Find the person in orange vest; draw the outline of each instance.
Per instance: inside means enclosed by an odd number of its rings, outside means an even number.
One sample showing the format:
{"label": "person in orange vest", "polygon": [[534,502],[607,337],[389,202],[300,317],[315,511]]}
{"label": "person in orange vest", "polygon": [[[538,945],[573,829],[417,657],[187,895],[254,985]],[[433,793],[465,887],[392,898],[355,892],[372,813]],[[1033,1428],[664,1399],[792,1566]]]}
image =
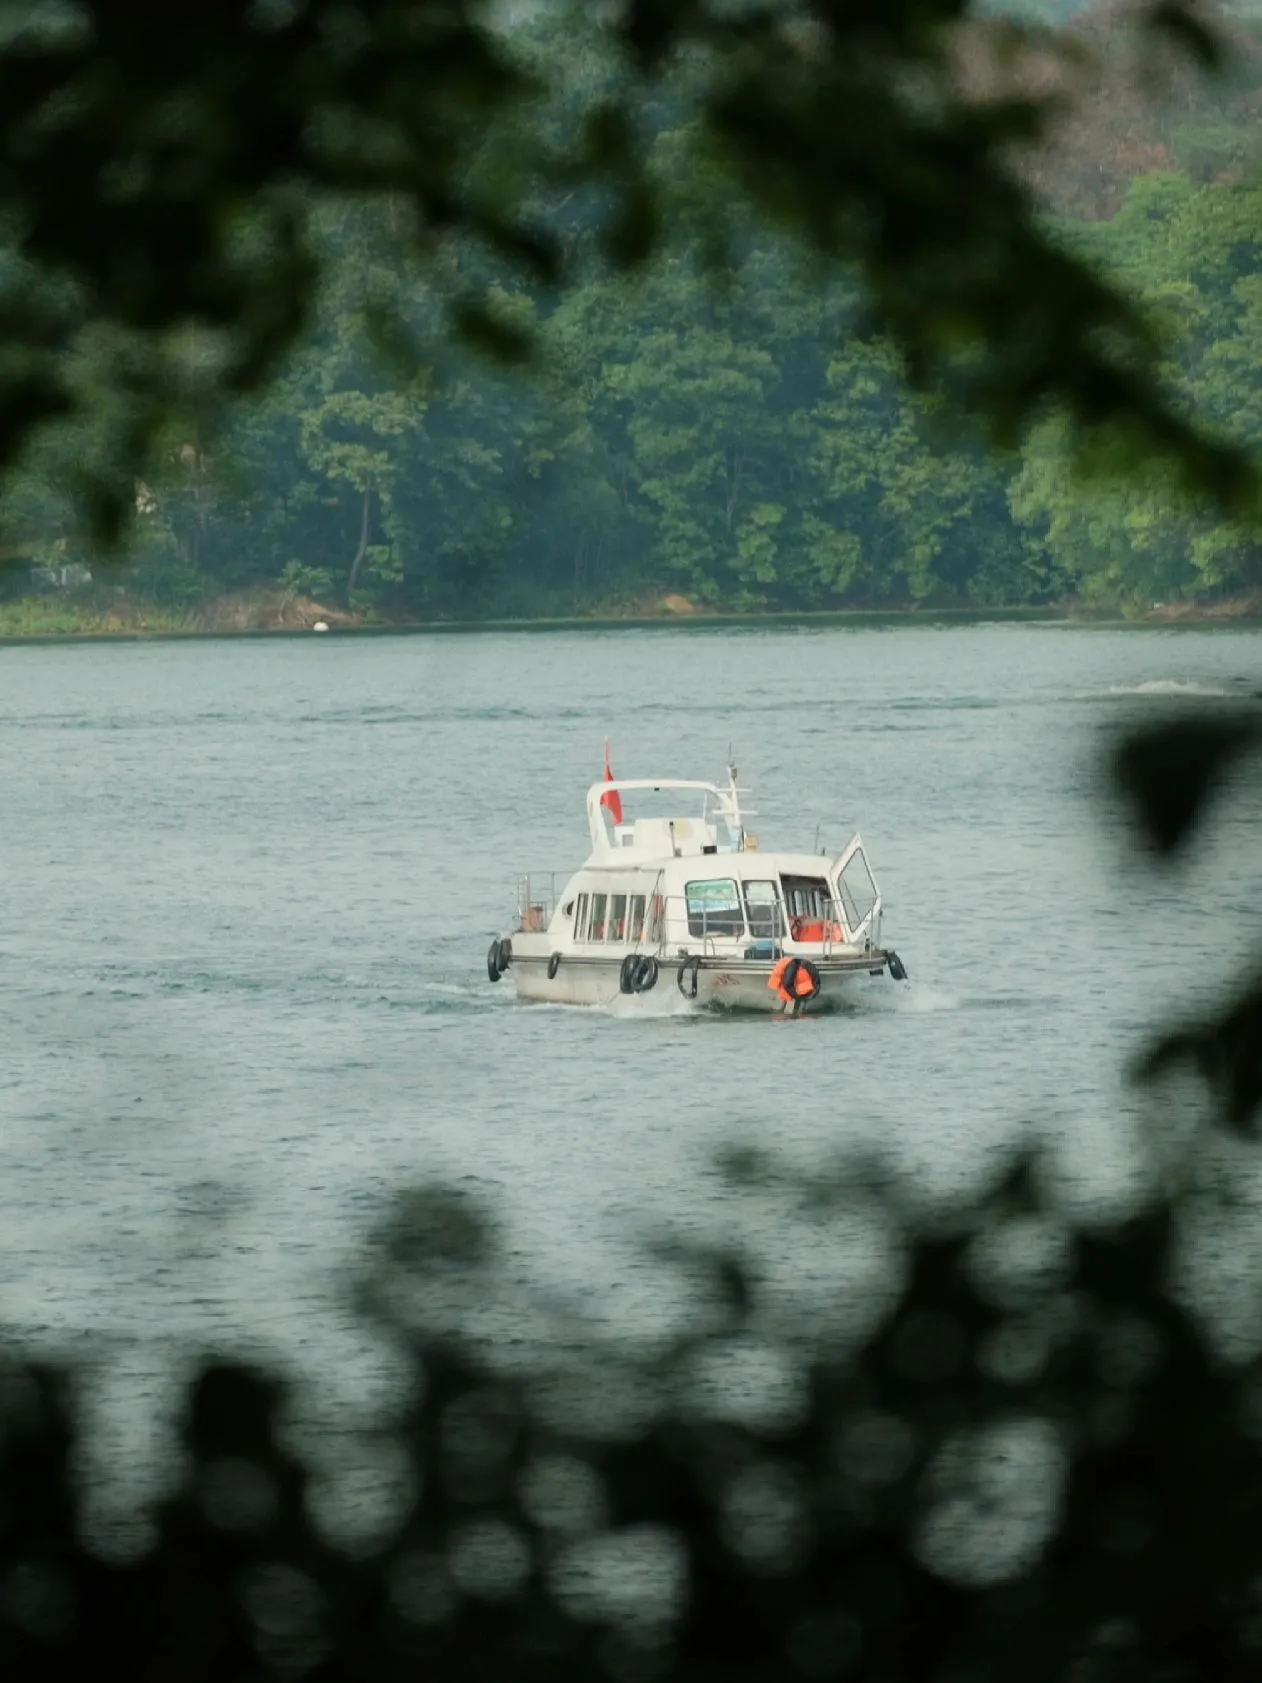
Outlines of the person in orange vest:
{"label": "person in orange vest", "polygon": [[808,961],[792,957],[784,957],[777,962],[768,980],[768,988],[776,993],[786,1007],[796,1007],[800,1002],[804,1003],[819,991],[819,977],[812,964]]}

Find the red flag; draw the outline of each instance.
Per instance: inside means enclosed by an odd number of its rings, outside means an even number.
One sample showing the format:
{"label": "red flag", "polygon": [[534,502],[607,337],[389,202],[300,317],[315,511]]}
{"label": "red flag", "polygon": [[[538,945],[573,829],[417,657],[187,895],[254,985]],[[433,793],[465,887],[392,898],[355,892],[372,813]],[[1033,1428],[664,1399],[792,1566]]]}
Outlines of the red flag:
{"label": "red flag", "polygon": [[[621,800],[619,792],[615,791],[602,793],[600,805],[609,807],[614,823],[619,825],[623,824],[623,813]],[[605,743],[605,759],[604,778],[606,782],[614,781],[610,761],[610,753],[608,739]]]}

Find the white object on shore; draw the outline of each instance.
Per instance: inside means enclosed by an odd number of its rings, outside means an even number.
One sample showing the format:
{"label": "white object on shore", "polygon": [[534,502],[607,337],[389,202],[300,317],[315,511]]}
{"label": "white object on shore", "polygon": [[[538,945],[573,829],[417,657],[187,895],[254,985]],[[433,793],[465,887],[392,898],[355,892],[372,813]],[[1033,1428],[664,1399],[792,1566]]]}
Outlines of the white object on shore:
{"label": "white object on shore", "polygon": [[313,632],[328,632],[329,628],[328,624],[323,621],[316,621],[312,627]]}

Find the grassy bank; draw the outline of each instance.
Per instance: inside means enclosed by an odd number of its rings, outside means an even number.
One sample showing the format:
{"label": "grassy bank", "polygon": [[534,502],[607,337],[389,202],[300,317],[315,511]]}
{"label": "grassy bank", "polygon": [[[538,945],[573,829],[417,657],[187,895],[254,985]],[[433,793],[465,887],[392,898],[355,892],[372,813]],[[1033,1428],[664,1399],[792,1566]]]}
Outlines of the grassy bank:
{"label": "grassy bank", "polygon": [[359,618],[305,598],[272,591],[243,592],[186,608],[168,608],[125,593],[90,591],[71,595],[38,594],[0,602],[0,638],[10,639],[211,636],[246,633],[308,632],[319,621],[334,629],[352,629],[362,624]]}
{"label": "grassy bank", "polygon": [[920,625],[1044,624],[1163,628],[1262,625],[1262,597],[1204,607],[1163,605],[1141,613],[1072,602],[1042,607],[976,608],[850,609],[827,612],[729,612],[640,603],[621,611],[563,617],[417,622],[370,621],[307,598],[266,591],[241,592],[190,608],[172,609],[121,594],[69,596],[35,595],[0,603],[0,641],[299,635],[322,623],[332,632],[386,635],[414,632],[533,631],[681,628],[718,631],[844,626],[863,628]]}
{"label": "grassy bank", "polygon": [[91,608],[67,598],[38,596],[0,603],[0,636],[15,638],[134,635],[138,632],[162,635],[190,634],[197,631],[196,617],[186,611],[151,608],[144,614],[109,612]]}

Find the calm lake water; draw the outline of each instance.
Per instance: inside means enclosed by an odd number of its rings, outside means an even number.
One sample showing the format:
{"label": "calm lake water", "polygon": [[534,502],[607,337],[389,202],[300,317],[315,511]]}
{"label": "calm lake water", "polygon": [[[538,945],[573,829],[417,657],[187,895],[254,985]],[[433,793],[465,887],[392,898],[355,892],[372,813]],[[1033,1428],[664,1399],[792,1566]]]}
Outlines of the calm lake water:
{"label": "calm lake water", "polygon": [[[632,1331],[670,1313],[670,1293],[637,1246],[646,1219],[708,1233],[731,1217],[711,1160],[722,1142],[757,1140],[806,1165],[843,1145],[878,1139],[941,1195],[982,1177],[1018,1129],[1053,1142],[1069,1198],[1107,1202],[1127,1192],[1135,1109],[1119,1077],[1123,1054],[1166,1007],[1208,997],[1237,969],[1255,933],[1257,833],[1244,802],[1227,808],[1189,870],[1159,878],[1139,866],[1097,771],[1104,738],[1125,720],[1200,708],[1262,680],[1257,633],[994,627],[967,629],[618,632],[0,649],[0,1011],[0,1322],[37,1346],[109,1351],[114,1384],[153,1391],[175,1348],[266,1340],[307,1371],[353,1375],[360,1346],[340,1296],[345,1267],[397,1189],[438,1175],[482,1195],[501,1211],[517,1278],[563,1287],[585,1307]],[[572,869],[587,851],[583,799],[609,736],[617,773],[721,778],[730,745],[755,796],[763,847],[820,836],[834,851],[860,827],[887,901],[886,933],[910,968],[910,985],[871,982],[852,1014],[803,1022],[699,1019],[665,986],[653,1018],[515,1006],[511,984],[485,980],[488,938],[509,926],[517,869]],[[767,1215],[754,1235],[770,1267],[824,1289],[846,1260],[812,1250],[789,1221]]]}

